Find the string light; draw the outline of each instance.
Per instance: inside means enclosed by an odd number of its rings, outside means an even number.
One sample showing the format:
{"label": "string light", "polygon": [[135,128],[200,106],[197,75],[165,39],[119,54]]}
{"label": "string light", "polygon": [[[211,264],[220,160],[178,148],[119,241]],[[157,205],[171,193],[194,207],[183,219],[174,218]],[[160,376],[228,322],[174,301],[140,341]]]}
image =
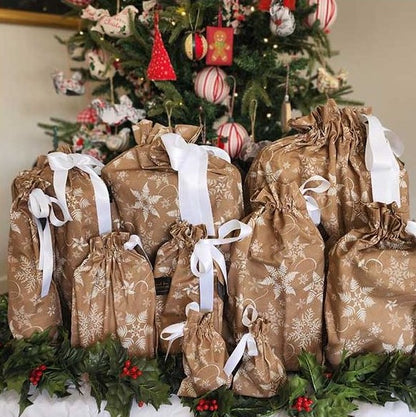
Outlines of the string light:
{"label": "string light", "polygon": [[238,97],[238,93],[236,93],[235,92],[234,97]]}
{"label": "string light", "polygon": [[267,113],[266,116],[267,118],[271,118],[272,114],[271,116],[271,113]]}
{"label": "string light", "polygon": [[176,23],[173,19],[171,22],[172,26],[175,26],[176,24]]}
{"label": "string light", "polygon": [[265,38],[263,39],[264,43],[268,43],[269,39],[268,41],[268,38]]}
{"label": "string light", "polygon": [[82,31],[83,30],[79,31],[79,35],[83,35],[85,33]]}
{"label": "string light", "polygon": [[255,7],[253,6],[251,6],[250,11],[253,12],[255,11]]}
{"label": "string light", "polygon": [[104,37],[100,37],[100,40],[103,41],[104,41]]}
{"label": "string light", "polygon": [[276,45],[275,43],[273,46],[274,49],[277,49],[278,47],[277,43]]}
{"label": "string light", "polygon": [[182,11],[181,14],[182,16],[186,16],[186,12],[184,11]]}

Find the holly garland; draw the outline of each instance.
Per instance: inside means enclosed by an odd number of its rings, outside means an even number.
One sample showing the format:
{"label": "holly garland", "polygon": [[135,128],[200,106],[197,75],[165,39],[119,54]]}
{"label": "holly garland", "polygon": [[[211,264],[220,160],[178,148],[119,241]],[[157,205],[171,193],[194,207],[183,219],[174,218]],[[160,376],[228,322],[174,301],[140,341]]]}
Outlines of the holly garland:
{"label": "holly garland", "polygon": [[[37,390],[61,397],[68,395],[68,387],[79,389],[83,383],[88,382],[99,409],[103,400],[107,400],[106,409],[112,417],[129,417],[133,400],[140,406],[151,404],[157,409],[163,404],[169,404],[169,394],[176,392],[183,375],[181,355],[172,356],[166,361],[161,357],[153,360],[131,357],[116,339],[109,338],[86,349],[71,347],[66,330],[60,329],[52,335],[47,332],[36,333],[30,339],[12,340],[7,321],[7,295],[0,295],[0,391],[13,389],[20,393],[20,413],[31,404],[30,396]],[[319,363],[314,355],[304,352],[299,356],[300,371],[291,375],[275,397],[264,399],[234,395],[230,389],[223,387],[197,398],[182,398],[182,403],[192,409],[196,417],[252,417],[269,415],[283,409],[292,417],[347,417],[358,407],[354,400],[383,405],[387,402],[401,400],[407,404],[411,410],[416,411],[416,361],[414,355],[399,352],[380,354],[369,353],[351,356],[344,355],[339,366],[333,369],[327,369]]]}

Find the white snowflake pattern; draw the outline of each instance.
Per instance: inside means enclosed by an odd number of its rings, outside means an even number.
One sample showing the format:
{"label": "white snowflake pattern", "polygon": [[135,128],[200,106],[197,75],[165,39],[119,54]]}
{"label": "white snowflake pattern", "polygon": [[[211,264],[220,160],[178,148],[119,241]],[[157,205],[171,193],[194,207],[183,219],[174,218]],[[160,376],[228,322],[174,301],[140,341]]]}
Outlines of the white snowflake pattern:
{"label": "white snowflake pattern", "polygon": [[323,291],[324,281],[323,277],[322,277],[314,271],[312,275],[312,279],[310,283],[304,289],[304,290],[307,294],[307,296],[306,303],[309,304],[317,300],[322,300],[323,298]]}
{"label": "white snowflake pattern", "polygon": [[[349,291],[345,290],[344,292],[338,293],[339,299],[345,304],[343,310],[342,317],[352,318],[355,317],[363,323],[366,319],[367,309],[375,304],[374,300],[368,295],[373,292],[374,288],[372,287],[365,287],[360,285],[357,280],[351,277],[349,285]],[[342,277],[341,280],[346,280],[346,277]]]}
{"label": "white snowflake pattern", "polygon": [[289,239],[287,242],[287,252],[289,257],[293,258],[293,260],[296,260],[301,258],[305,258],[305,248],[310,244],[309,242],[303,243],[300,242],[300,237],[298,236],[294,239]]}
{"label": "white snowflake pattern", "polygon": [[409,341],[412,342],[408,345],[405,345],[403,334],[401,334],[396,344],[392,344],[382,343],[383,348],[385,351],[389,353],[398,350],[398,351],[402,351],[406,353],[411,353],[412,349],[413,351],[414,344],[412,340]]}
{"label": "white snowflake pattern", "polygon": [[416,275],[411,269],[409,266],[410,259],[396,259],[393,255],[390,259],[390,263],[389,267],[384,269],[384,273],[389,275],[389,280],[388,284],[389,288],[397,287],[403,290],[405,289],[405,283],[410,282]]}
{"label": "white snowflake pattern", "polygon": [[125,316],[124,325],[118,326],[117,330],[117,334],[123,346],[128,349],[134,351],[136,350],[141,351],[145,350],[149,338],[152,334],[153,330],[149,324],[148,311],[144,311],[136,315],[135,315],[126,312]]}
{"label": "white snowflake pattern", "polygon": [[159,195],[155,195],[151,194],[149,188],[148,183],[146,183],[140,191],[130,190],[133,195],[134,195],[136,199],[135,203],[133,207],[135,209],[139,209],[143,212],[143,216],[146,222],[147,221],[149,214],[153,215],[157,217],[161,217],[160,216],[155,206],[162,197]]}
{"label": "white snowflake pattern", "polygon": [[292,287],[292,283],[298,272],[292,272],[288,273],[288,268],[283,263],[278,267],[267,265],[265,267],[269,275],[262,280],[258,282],[259,285],[266,286],[272,286],[274,294],[275,299],[278,299],[282,293],[296,295],[294,288]]}
{"label": "white snowflake pattern", "polygon": [[312,308],[308,308],[302,315],[295,318],[290,325],[291,332],[288,333],[288,339],[297,345],[299,349],[307,349],[310,345],[315,343],[320,338],[321,332],[321,318],[314,315]]}
{"label": "white snowflake pattern", "polygon": [[96,341],[98,337],[104,336],[102,334],[104,322],[103,312],[99,311],[97,304],[93,303],[91,305],[91,310],[85,313],[82,311],[78,311],[78,325],[79,333],[84,345],[88,345]]}

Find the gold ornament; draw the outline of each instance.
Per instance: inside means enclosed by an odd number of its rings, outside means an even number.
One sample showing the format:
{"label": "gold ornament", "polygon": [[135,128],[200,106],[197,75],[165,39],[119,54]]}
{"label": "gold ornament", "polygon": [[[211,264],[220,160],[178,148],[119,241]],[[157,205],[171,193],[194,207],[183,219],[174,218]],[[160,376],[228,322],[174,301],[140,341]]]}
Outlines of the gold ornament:
{"label": "gold ornament", "polygon": [[190,60],[194,60],[198,61],[204,58],[207,53],[208,49],[208,44],[206,38],[201,34],[197,32],[191,32],[185,39],[184,47],[186,55]]}

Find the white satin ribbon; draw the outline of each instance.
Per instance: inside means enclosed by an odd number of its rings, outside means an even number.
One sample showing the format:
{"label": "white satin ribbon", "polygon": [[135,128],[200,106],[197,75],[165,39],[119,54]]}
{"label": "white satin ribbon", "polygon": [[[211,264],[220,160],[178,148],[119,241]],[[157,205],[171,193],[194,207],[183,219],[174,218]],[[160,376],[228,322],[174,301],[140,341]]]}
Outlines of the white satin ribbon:
{"label": "white satin ribbon", "polygon": [[137,246],[139,246],[142,251],[142,252],[149,264],[151,264],[150,260],[147,255],[145,251],[141,240],[139,236],[137,235],[131,235],[128,241],[124,243],[124,245],[123,246],[125,250],[132,250]]}
{"label": "white satin ribbon", "polygon": [[62,205],[65,218],[65,220],[69,221],[73,220],[68,209],[66,198],[66,183],[69,170],[76,167],[85,172],[89,175],[94,191],[96,206],[98,225],[100,235],[111,232],[112,228],[110,203],[109,194],[106,185],[98,175],[101,171],[104,164],[92,156],[84,154],[66,154],[62,152],[55,152],[48,154],[49,165],[54,172],[53,184],[56,196]]}
{"label": "white satin ribbon", "polygon": [[[367,142],[365,152],[365,158],[366,168],[370,171],[371,177],[373,201],[385,203],[389,204],[395,201],[400,208],[400,168],[396,158],[402,154],[404,147],[398,136],[388,129],[384,128],[377,117],[363,114],[362,119],[367,122]],[[388,134],[389,138],[385,135]]]}
{"label": "white satin ribbon", "polygon": [[416,237],[416,222],[412,221],[408,221],[405,230],[405,232],[412,235]]}
{"label": "white satin ribbon", "polygon": [[231,158],[229,154],[224,150],[220,148],[215,146],[203,145],[199,145],[199,147],[205,150],[209,153],[226,161],[230,163],[231,163]]}
{"label": "white satin ribbon", "polygon": [[218,152],[214,147],[204,147],[186,142],[180,135],[173,133],[168,133],[161,136],[161,138],[168,154],[172,169],[178,172],[178,189],[179,207],[181,219],[185,220],[194,225],[205,224],[209,236],[215,234],[213,215],[209,196],[207,180],[208,158],[208,152],[212,152],[216,156],[223,158],[228,158],[222,152]]}
{"label": "white satin ribbon", "polygon": [[[168,355],[173,342],[184,335],[184,330],[186,322],[184,320],[183,322],[175,323],[164,328],[161,332],[160,337],[161,339],[169,342],[165,358],[165,361]],[[190,302],[186,307],[185,312],[188,318],[189,310],[193,310],[198,312],[200,311],[198,303],[194,302]]]}
{"label": "white satin ribbon", "polygon": [[[314,192],[319,194],[327,191],[330,187],[330,182],[321,176],[319,175],[314,175],[305,181],[299,188],[306,201],[306,205],[308,213],[315,225],[319,225],[321,218],[321,211],[317,202],[314,198],[304,194],[309,191]],[[314,181],[319,181],[320,185],[316,187],[308,188],[306,186],[308,183]]]}
{"label": "white satin ribbon", "polygon": [[[191,270],[194,275],[199,278],[200,302],[200,308],[202,312],[208,312],[213,311],[214,289],[214,261],[219,267],[224,278],[225,284],[227,284],[227,273],[225,259],[223,253],[214,245],[221,245],[236,242],[244,239],[252,233],[252,227],[237,220],[233,219],[220,226],[218,230],[218,238],[212,238],[200,239],[195,245],[190,261]],[[238,236],[225,238],[226,236],[235,231],[239,231]]]}
{"label": "white satin ribbon", "polygon": [[53,225],[58,227],[63,225],[67,220],[60,221],[56,216],[53,209],[53,204],[57,204],[62,210],[62,206],[58,200],[45,194],[41,189],[35,188],[30,193],[28,201],[28,209],[34,217],[38,232],[39,240],[39,257],[38,270],[42,271],[42,275],[41,298],[45,297],[49,292],[50,287],[52,280],[54,261],[52,238],[49,220]]}
{"label": "white satin ribbon", "polygon": [[[225,364],[224,371],[229,377],[237,366],[243,356],[246,349],[249,356],[258,356],[258,350],[256,342],[254,337],[251,333],[250,328],[255,321],[258,317],[257,311],[252,305],[248,305],[243,313],[242,322],[245,326],[249,328],[249,332],[243,335],[236,347]],[[252,311],[251,318],[247,317],[250,311]]]}

